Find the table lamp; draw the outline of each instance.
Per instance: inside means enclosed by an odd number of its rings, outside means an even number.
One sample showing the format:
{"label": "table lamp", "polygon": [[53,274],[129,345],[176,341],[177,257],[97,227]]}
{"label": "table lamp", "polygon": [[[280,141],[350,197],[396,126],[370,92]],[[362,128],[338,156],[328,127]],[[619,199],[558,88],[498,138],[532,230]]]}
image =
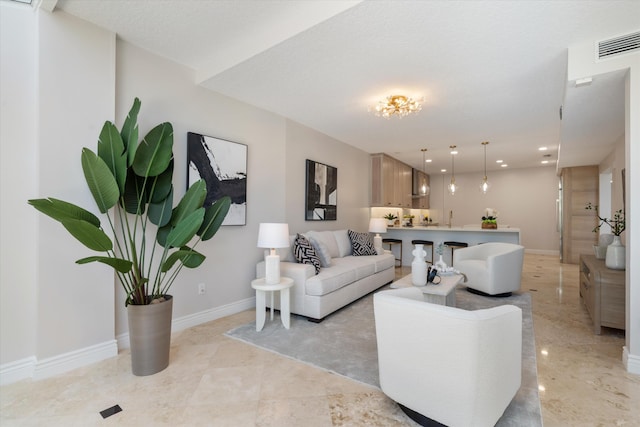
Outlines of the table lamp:
{"label": "table lamp", "polygon": [[371,218],[369,225],[369,232],[376,233],[374,237],[373,242],[374,248],[379,255],[383,253],[382,243],[382,239],[379,233],[385,233],[387,230],[387,221],[383,218]]}
{"label": "table lamp", "polygon": [[260,223],[257,246],[261,248],[266,248],[270,249],[270,254],[265,257],[265,283],[271,285],[280,283],[280,257],[276,253],[275,249],[289,247],[289,232],[287,223]]}

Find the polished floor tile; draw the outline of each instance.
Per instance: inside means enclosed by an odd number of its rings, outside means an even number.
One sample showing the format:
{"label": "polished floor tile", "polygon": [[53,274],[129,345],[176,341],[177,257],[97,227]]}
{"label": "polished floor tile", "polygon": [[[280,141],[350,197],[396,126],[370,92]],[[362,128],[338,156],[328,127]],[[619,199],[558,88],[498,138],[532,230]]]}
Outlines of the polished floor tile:
{"label": "polished floor tile", "polygon": [[[176,333],[172,338],[171,363],[164,371],[150,377],[135,377],[130,372],[129,351],[122,351],[117,357],[55,377],[39,381],[28,380],[0,388],[0,426],[230,426],[296,427],[301,426],[415,426],[381,390],[225,337],[223,333],[234,327],[254,320],[254,312],[250,310]],[[621,361],[624,331],[604,328],[601,335],[594,335],[591,321],[578,295],[578,266],[559,263],[556,257],[526,254],[521,291],[530,291],[532,296],[542,414],[545,426],[640,426],[640,377],[626,373]],[[119,403],[123,411],[103,420],[98,412]],[[395,269],[398,276],[409,273],[409,267]]]}

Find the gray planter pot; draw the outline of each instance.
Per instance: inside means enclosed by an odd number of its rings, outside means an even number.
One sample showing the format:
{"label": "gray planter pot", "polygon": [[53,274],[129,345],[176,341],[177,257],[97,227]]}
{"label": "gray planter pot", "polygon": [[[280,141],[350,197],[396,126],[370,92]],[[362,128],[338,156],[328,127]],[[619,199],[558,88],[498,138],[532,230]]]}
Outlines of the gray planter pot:
{"label": "gray planter pot", "polygon": [[145,376],[154,374],[163,370],[168,366],[169,360],[173,299],[171,295],[166,295],[164,302],[146,305],[127,305],[132,369],[133,374],[137,376]]}

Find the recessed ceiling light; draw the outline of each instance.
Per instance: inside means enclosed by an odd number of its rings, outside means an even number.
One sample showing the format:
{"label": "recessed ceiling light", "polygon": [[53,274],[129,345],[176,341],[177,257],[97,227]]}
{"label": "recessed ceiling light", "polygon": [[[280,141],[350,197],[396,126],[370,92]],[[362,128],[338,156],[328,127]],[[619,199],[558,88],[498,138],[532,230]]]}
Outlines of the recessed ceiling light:
{"label": "recessed ceiling light", "polygon": [[541,151],[546,151],[547,149],[547,147],[539,147],[538,150]]}
{"label": "recessed ceiling light", "polygon": [[550,162],[548,160],[544,160],[540,162],[543,164],[547,164]]}
{"label": "recessed ceiling light", "polygon": [[501,164],[501,167],[505,168],[503,167],[508,167],[508,165],[506,164]]}
{"label": "recessed ceiling light", "polygon": [[459,154],[458,153],[458,151],[457,150],[453,150],[449,153],[453,155]]}
{"label": "recessed ceiling light", "polygon": [[496,160],[496,163],[501,164],[499,163],[503,163],[503,160]]}
{"label": "recessed ceiling light", "polygon": [[432,161],[432,159],[426,159],[425,163],[426,162],[427,163],[431,163]]}
{"label": "recessed ceiling light", "polygon": [[442,174],[443,173],[447,171],[446,169],[441,169]]}

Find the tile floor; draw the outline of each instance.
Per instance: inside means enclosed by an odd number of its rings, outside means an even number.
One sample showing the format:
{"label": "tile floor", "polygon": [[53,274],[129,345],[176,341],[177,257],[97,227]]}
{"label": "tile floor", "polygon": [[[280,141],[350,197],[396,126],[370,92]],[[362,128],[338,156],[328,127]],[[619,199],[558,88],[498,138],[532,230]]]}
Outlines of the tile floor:
{"label": "tile floor", "polygon": [[[131,376],[128,350],[117,357],[52,378],[35,382],[28,380],[0,388],[0,426],[231,426],[325,427],[331,426],[415,426],[395,405],[377,389],[256,348],[225,337],[222,333],[234,327],[254,320],[254,311],[247,311],[173,334],[170,366],[162,372],[148,377]],[[532,293],[542,412],[545,426],[640,426],[640,377],[626,373],[621,362],[624,332],[605,328],[601,336],[593,335],[589,317],[578,297],[578,265],[563,265],[553,256],[526,255],[521,289]],[[124,411],[103,420],[98,412],[119,403]],[[396,269],[397,275],[408,274],[409,268]]]}

